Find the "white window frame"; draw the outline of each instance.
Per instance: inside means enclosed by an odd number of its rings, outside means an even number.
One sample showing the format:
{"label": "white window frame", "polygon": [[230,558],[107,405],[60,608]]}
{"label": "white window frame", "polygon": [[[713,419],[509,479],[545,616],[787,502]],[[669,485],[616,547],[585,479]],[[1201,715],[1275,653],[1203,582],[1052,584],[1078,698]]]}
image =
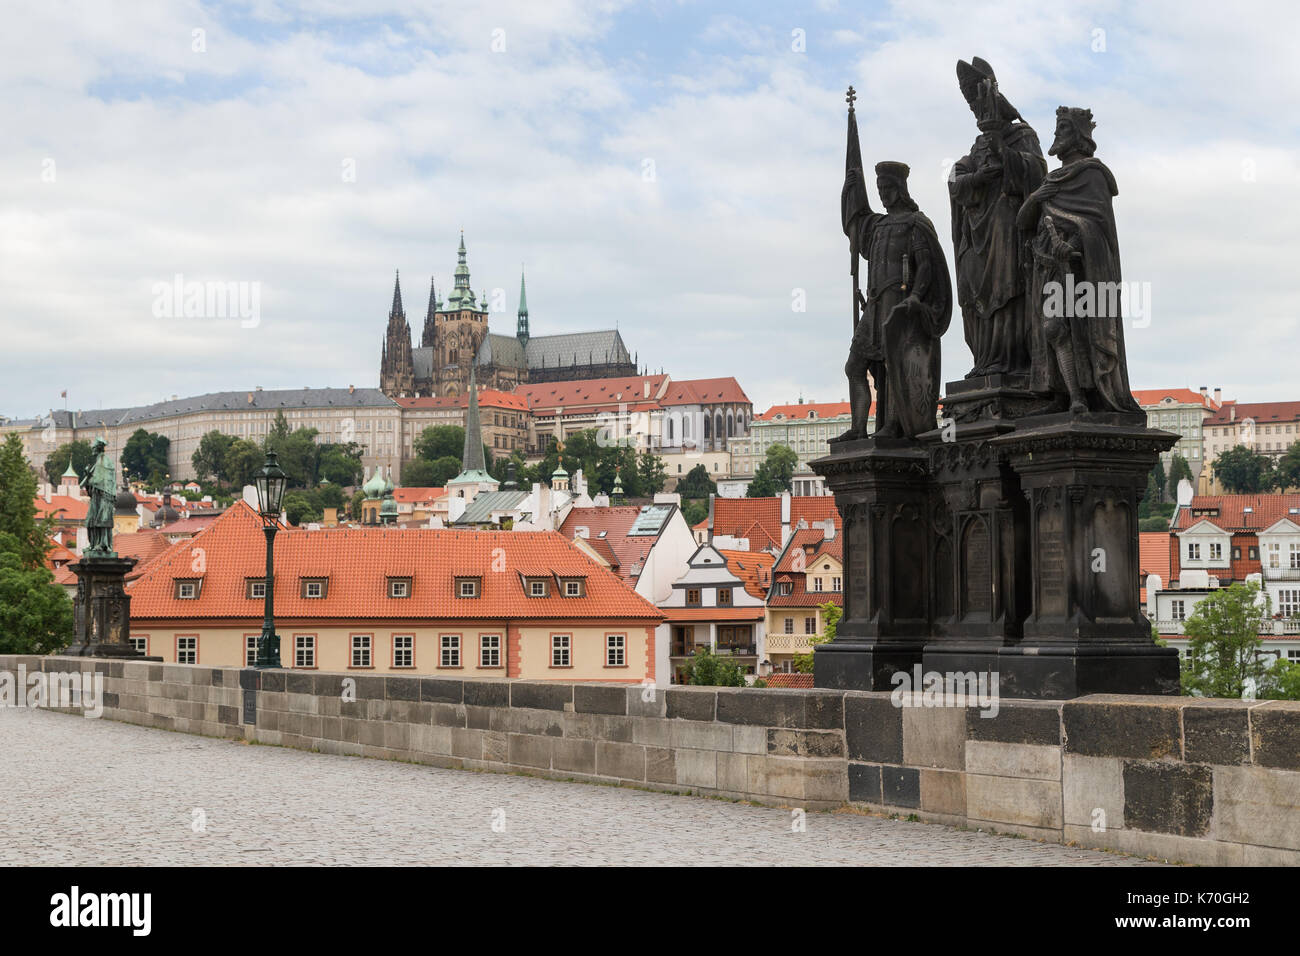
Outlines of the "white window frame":
{"label": "white window frame", "polygon": [[539,579],[535,579],[529,582],[529,595],[532,597],[547,597],[547,584],[545,580]]}
{"label": "white window frame", "polygon": [[253,581],[249,582],[249,599],[264,599],[266,595],[266,582],[263,580],[259,581]]}
{"label": "white window frame", "polygon": [[1185,601],[1182,599],[1175,599],[1171,601],[1171,619],[1175,621],[1186,621],[1186,614]]}
{"label": "white window frame", "polygon": [[309,581],[304,584],[303,596],[307,599],[319,599],[323,598],[324,590],[324,583],[320,581]]}
{"label": "white window frame", "polygon": [[369,668],[373,666],[373,634],[352,634],[350,641],[350,667],[355,668]]}
{"label": "white window frame", "polygon": [[831,589],[833,593],[839,593],[842,589],[842,576],[832,576],[832,587]]}
{"label": "white window frame", "polygon": [[[176,655],[178,664],[197,664],[199,638],[193,635],[176,637]],[[185,646],[188,641],[189,647]]]}
{"label": "white window frame", "polygon": [[461,666],[461,634],[456,634],[447,633],[439,635],[439,668],[457,668]]}
{"label": "white window frame", "polygon": [[141,655],[148,655],[148,636],[130,636],[129,642],[134,650]]}
{"label": "white window frame", "polygon": [[551,667],[572,667],[572,647],[571,634],[551,634]]}
{"label": "white window frame", "polygon": [[497,668],[501,666],[501,634],[481,634],[480,639],[480,667],[487,668]]}
{"label": "white window frame", "polygon": [[621,633],[606,634],[606,667],[619,667],[626,666],[626,635]]}
{"label": "white window frame", "polygon": [[316,668],[316,634],[294,634],[294,668]]}
{"label": "white window frame", "polygon": [[1200,542],[1189,542],[1187,546],[1188,550],[1188,561],[1200,561]]}
{"label": "white window frame", "polygon": [[473,579],[463,579],[458,582],[458,596],[462,598],[474,598],[478,596],[478,582]]}
{"label": "white window frame", "polygon": [[177,595],[178,599],[197,599],[197,585],[193,582],[178,582]]}
{"label": "white window frame", "polygon": [[410,582],[404,579],[389,581],[389,597],[397,599],[406,598],[410,597]]}
{"label": "white window frame", "polygon": [[245,667],[251,667],[255,666],[258,648],[258,642],[260,638],[260,634],[253,634],[251,635],[245,635]]}
{"label": "white window frame", "polygon": [[1222,560],[1223,554],[1222,543],[1218,542],[1210,542],[1209,547],[1209,559],[1212,561],[1217,561]]}
{"label": "white window frame", "polygon": [[565,589],[564,593],[566,597],[581,597],[581,582],[575,580],[565,581]]}
{"label": "white window frame", "polygon": [[414,634],[392,634],[392,668],[408,669],[414,667]]}

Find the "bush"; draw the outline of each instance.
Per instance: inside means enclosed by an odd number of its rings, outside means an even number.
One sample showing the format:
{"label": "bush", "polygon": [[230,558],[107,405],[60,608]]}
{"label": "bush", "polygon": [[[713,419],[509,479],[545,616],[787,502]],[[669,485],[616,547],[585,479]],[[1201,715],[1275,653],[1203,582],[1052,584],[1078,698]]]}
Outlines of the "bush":
{"label": "bush", "polygon": [[687,684],[703,686],[746,686],[746,680],[738,665],[733,661],[715,654],[707,647],[700,647],[686,667]]}

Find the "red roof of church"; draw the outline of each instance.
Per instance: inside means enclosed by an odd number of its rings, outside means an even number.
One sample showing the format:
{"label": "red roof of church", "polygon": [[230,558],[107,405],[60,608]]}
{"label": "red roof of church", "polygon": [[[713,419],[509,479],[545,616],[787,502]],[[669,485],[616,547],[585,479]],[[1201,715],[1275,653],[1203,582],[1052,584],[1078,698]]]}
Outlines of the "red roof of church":
{"label": "red roof of church", "polygon": [[707,379],[672,381],[660,403],[665,406],[676,405],[732,403],[748,404],[750,401],[737,381],[733,376]]}
{"label": "red roof of church", "polygon": [[[850,403],[846,402],[833,402],[831,403],[802,403],[779,405],[773,406],[760,415],[756,416],[756,420],[770,421],[781,415],[788,419],[805,419],[809,417],[810,413],[815,411],[818,418],[829,418],[852,413]],[[869,414],[874,415],[875,407],[874,402]]]}
{"label": "red roof of church", "polygon": [[1202,405],[1214,411],[1219,408],[1212,398],[1188,388],[1169,388],[1167,389],[1149,389],[1133,390],[1132,394],[1139,406],[1146,407],[1159,405],[1166,397],[1171,398],[1177,403]]}
{"label": "red roof of church", "polygon": [[1241,403],[1233,401],[1225,401],[1215,414],[1205,419],[1204,426],[1232,425],[1250,419],[1257,423],[1285,422],[1300,419],[1300,401],[1292,401],[1261,403]]}

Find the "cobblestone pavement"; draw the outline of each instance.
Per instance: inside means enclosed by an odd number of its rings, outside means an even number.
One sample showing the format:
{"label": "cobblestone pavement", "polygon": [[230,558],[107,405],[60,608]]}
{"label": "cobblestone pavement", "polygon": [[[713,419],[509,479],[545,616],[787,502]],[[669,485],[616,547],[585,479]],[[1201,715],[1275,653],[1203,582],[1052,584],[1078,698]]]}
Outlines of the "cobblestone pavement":
{"label": "cobblestone pavement", "polygon": [[468,772],[246,744],[53,713],[0,708],[0,864],[162,865],[373,864],[759,864],[990,865],[1141,865],[1145,860],[927,824],[844,813],[808,813],[805,832],[792,832],[792,812],[725,801],[495,773]]}

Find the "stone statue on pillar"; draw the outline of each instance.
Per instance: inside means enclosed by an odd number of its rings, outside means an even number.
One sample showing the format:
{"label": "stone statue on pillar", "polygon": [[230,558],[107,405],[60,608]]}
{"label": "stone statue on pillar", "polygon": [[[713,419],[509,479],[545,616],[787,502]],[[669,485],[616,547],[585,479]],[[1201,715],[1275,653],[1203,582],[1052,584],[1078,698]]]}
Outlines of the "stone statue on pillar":
{"label": "stone statue on pillar", "polygon": [[911,439],[935,428],[940,379],[940,339],[950,323],[952,294],[946,261],[934,227],[907,192],[908,165],[898,162],[882,162],[875,165],[877,187],[885,212],[872,211],[860,169],[848,168],[841,196],[842,226],[862,256],[868,260],[867,294],[862,300],[845,371],[849,380],[852,425],[845,439],[866,438],[871,400],[868,374],[876,389],[876,438]]}
{"label": "stone statue on pillar", "polygon": [[961,91],[974,115],[980,132],[969,152],[954,165],[949,182],[958,302],[962,311],[965,339],[975,360],[967,379],[996,374],[1027,376],[1030,365],[1028,320],[1026,306],[1026,272],[1023,268],[1016,218],[1025,198],[1039,186],[1048,170],[1037,135],[1000,91],[992,66],[977,56],[971,62],[957,61],[957,74]]}
{"label": "stone statue on pillar", "polygon": [[85,556],[116,557],[112,546],[113,520],[116,498],[116,472],[112,461],[107,454],[107,444],[104,438],[97,437],[93,446],[93,461],[80,481],[80,486],[88,497],[86,521],[89,543]]}
{"label": "stone statue on pillar", "polygon": [[1018,215],[1019,227],[1027,235],[1033,266],[1030,296],[1031,308],[1032,389],[1060,397],[1072,413],[1099,412],[1142,413],[1131,392],[1128,378],[1121,308],[1121,267],[1112,199],[1118,192],[1115,177],[1095,155],[1092,110],[1062,107],[1058,108],[1055,140],[1049,153],[1060,158],[1063,165],[1049,173],[1041,185],[1027,198]]}

